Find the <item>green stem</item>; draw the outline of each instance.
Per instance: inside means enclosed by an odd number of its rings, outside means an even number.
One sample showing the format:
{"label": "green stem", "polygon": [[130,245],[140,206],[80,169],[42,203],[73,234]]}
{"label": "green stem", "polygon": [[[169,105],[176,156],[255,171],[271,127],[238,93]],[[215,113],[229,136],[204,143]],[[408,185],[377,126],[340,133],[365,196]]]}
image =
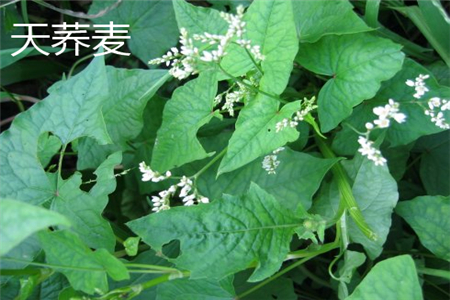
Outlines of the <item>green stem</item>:
{"label": "green stem", "polygon": [[327,287],[331,289],[332,287],[330,283],[321,278],[317,276],[306,268],[303,264],[299,268],[302,273],[303,273],[312,280],[320,285]]}
{"label": "green stem", "polygon": [[313,258],[315,256],[310,256],[312,257],[306,257],[292,264],[284,269],[273,276],[265,280],[259,284],[253,287],[239,295],[234,299],[238,300],[241,299],[247,296],[262,287],[274,280],[278,278],[286,273],[299,266]]}
{"label": "green stem", "polygon": [[[346,173],[341,164],[337,163],[338,164],[333,165],[332,170],[334,176],[337,181],[341,201],[343,201],[348,212],[364,235],[373,241],[377,240],[376,234],[371,230],[369,226],[366,222],[359,208],[355,199]],[[325,142],[322,138],[316,137],[315,139],[318,146],[322,153],[325,158],[334,158],[336,157],[332,150]]]}
{"label": "green stem", "polygon": [[250,58],[253,64],[262,76],[263,72],[262,70],[254,59],[253,57],[246,47],[244,47],[245,50],[247,54]]}
{"label": "green stem", "polygon": [[225,155],[227,151],[227,147],[226,147],[209,162],[200,170],[195,174],[192,176],[195,180],[196,179],[203,173],[213,165],[214,163]]}
{"label": "green stem", "polygon": [[93,57],[95,53],[92,53],[86,56],[81,58],[75,62],[69,71],[68,76],[68,78],[72,78],[71,77],[76,67],[83,62]]}
{"label": "green stem", "polygon": [[9,2],[4,4],[0,5],[0,9],[5,7],[16,3],[22,1],[20,0],[13,0]]}
{"label": "green stem", "polygon": [[181,272],[177,269],[167,267],[155,265],[141,264],[125,263],[127,264],[123,264],[127,267],[139,268],[155,270],[171,272]]}
{"label": "green stem", "polygon": [[418,267],[417,270],[417,272],[421,274],[428,275],[436,277],[440,277],[445,279],[450,280],[450,271],[446,270],[433,269],[429,268]]}
{"label": "green stem", "polygon": [[12,102],[13,102],[17,105],[20,112],[24,112],[25,110],[25,109],[20,99],[18,98],[13,94],[7,90],[2,86],[1,85],[1,90],[5,91],[10,97]]}
{"label": "green stem", "polygon": [[[128,255],[125,249],[124,250],[120,250],[115,252],[114,255],[115,257],[120,258],[127,256],[129,256]],[[141,252],[150,249],[150,247],[146,245],[140,245],[138,248],[138,252]]]}
{"label": "green stem", "polygon": [[39,274],[41,270],[37,269],[0,269],[0,275],[3,276],[15,276],[28,275],[32,275]]}
{"label": "green stem", "polygon": [[339,242],[339,238],[337,238],[334,242],[322,245],[319,250],[312,251],[308,249],[304,249],[292,252],[290,252],[285,260],[295,259],[299,258],[312,257],[325,253],[338,248],[340,247]]}
{"label": "green stem", "polygon": [[57,171],[56,186],[57,191],[58,193],[60,179],[62,179],[61,175],[62,171],[62,165],[65,151],[67,147],[67,144],[64,144],[62,147],[62,148],[59,155],[58,167]]}
{"label": "green stem", "polygon": [[237,82],[245,86],[253,91],[257,93],[260,93],[276,100],[280,102],[285,104],[289,102],[276,96],[261,90],[251,85],[246,83],[240,79],[230,74],[225,70],[223,68],[219,63],[218,65],[220,69],[225,75],[229,77],[236,82]]}
{"label": "green stem", "polygon": [[21,0],[21,8],[22,16],[24,23],[28,24],[30,23],[29,21],[27,9],[27,0]]}

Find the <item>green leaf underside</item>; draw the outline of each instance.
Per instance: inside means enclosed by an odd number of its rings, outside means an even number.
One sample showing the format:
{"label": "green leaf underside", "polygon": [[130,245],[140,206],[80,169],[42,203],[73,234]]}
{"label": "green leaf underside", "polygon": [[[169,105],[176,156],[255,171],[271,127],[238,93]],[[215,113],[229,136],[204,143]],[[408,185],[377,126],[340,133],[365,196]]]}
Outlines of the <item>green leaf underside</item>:
{"label": "green leaf underside", "polygon": [[291,211],[279,205],[274,198],[256,185],[252,184],[247,195],[239,197],[226,195],[210,204],[193,207],[178,207],[126,223],[130,228],[158,252],[164,244],[176,239],[181,241],[181,255],[172,261],[179,267],[191,271],[191,279],[207,278],[212,279],[220,279],[238,271],[245,269],[253,263],[257,263],[256,270],[248,281],[258,281],[268,277],[279,269],[289,250],[289,243],[296,228],[300,226],[300,219],[295,217]]}
{"label": "green leaf underside", "polygon": [[240,112],[239,118],[236,123],[236,129],[229,142],[227,153],[221,162],[218,174],[229,172],[237,169],[249,163],[260,156],[265,155],[289,142],[295,141],[300,134],[293,128],[288,127],[277,133],[276,130],[276,124],[286,118],[290,118],[294,113],[300,109],[300,101],[288,103],[279,110],[279,102],[265,95],[259,94]]}
{"label": "green leaf underside", "polygon": [[[141,60],[146,65],[150,59],[162,56],[171,47],[177,45],[178,35],[178,30],[171,1],[163,0],[154,0],[150,1],[124,1],[117,7],[100,17],[93,19],[94,24],[108,24],[112,21],[116,24],[124,24],[129,25],[128,32],[130,39],[126,40],[131,52]],[[94,14],[114,4],[117,0],[94,0],[89,10],[89,14]],[[118,51],[126,51],[121,48]]]}
{"label": "green leaf underside", "polygon": [[136,137],[141,131],[143,127],[143,112],[147,103],[156,92],[166,81],[171,76],[164,70],[141,70],[137,69],[133,70],[119,69],[107,66],[106,69],[109,86],[110,86],[108,99],[102,108],[107,130],[114,145],[100,145],[94,140],[90,138],[82,138],[79,142],[78,150],[79,156],[77,163],[78,169],[96,168],[103,162],[108,155],[116,151],[126,149],[126,142]]}
{"label": "green leaf underside", "polygon": [[[370,120],[376,119],[376,115],[372,111],[375,106],[384,106],[390,98],[401,104],[399,110],[407,116],[406,122],[399,124],[393,120],[387,131],[385,140],[389,142],[391,147],[406,145],[422,136],[428,135],[444,131],[444,130],[436,126],[430,121],[430,117],[425,115],[424,111],[427,106],[427,100],[433,97],[439,97],[447,100],[450,96],[450,88],[448,87],[439,85],[433,75],[426,69],[417,63],[409,59],[406,59],[401,71],[391,79],[383,83],[377,95],[371,100],[366,102],[361,106],[345,121],[357,129],[361,131],[365,130],[364,124]],[[338,132],[332,147],[339,147],[341,152],[356,151],[358,146],[357,142],[358,136],[352,129],[344,126],[342,131]],[[420,74],[429,74],[431,77],[424,81],[429,91],[419,100],[413,97],[415,92],[413,88],[406,85],[405,82],[409,79],[413,80]],[[450,111],[445,111],[444,115],[447,119],[450,118]],[[349,140],[353,145],[352,149],[344,150],[348,146]],[[422,106],[418,105],[418,101]]]}
{"label": "green leaf underside", "polygon": [[0,220],[0,234],[2,241],[0,245],[0,256],[3,256],[33,233],[51,226],[59,225],[70,226],[70,221],[64,216],[46,209],[18,201],[9,199],[0,199],[0,206],[1,215]]}
{"label": "green leaf underside", "polygon": [[114,167],[121,162],[122,158],[121,153],[117,152],[108,157],[95,172],[97,176],[97,181],[88,194],[80,189],[81,182],[81,174],[77,172],[68,179],[63,181],[58,192],[58,196],[54,197],[52,203],[51,208],[69,218],[73,224],[73,228],[79,235],[82,240],[89,246],[96,249],[100,248],[104,248],[110,251],[114,251],[115,241],[115,237],[110,225],[101,215],[108,202],[108,194],[112,193],[115,189],[116,185],[114,173]]}
{"label": "green leaf underside", "polygon": [[229,276],[218,282],[213,280],[205,279],[199,280],[183,279],[166,282],[158,287],[157,297],[156,300],[233,300],[235,295],[233,285],[233,276]]}
{"label": "green leaf underside", "polygon": [[165,171],[192,161],[202,159],[208,156],[198,140],[196,136],[198,129],[205,124],[207,124],[215,114],[213,110],[214,101],[217,91],[217,82],[215,73],[201,73],[198,78],[190,81],[184,85],[175,90],[172,97],[167,103],[164,109],[163,118],[163,123],[158,131],[152,157],[152,168],[161,172]]}
{"label": "green leaf underside", "polygon": [[393,43],[389,40],[376,37],[368,33],[337,36],[326,36],[313,44],[304,44],[300,49],[296,59],[297,62],[312,72],[333,77],[320,90],[318,98],[318,111],[322,131],[327,132],[334,128],[343,120],[351,114],[352,108],[364,100],[374,97],[380,86],[381,82],[390,79],[400,70],[404,59],[404,54],[400,52],[401,46]]}
{"label": "green leaf underside", "polygon": [[[382,251],[385,242],[391,225],[391,215],[398,199],[397,184],[390,174],[386,166],[375,166],[372,161],[357,155],[353,160],[341,162],[353,182],[352,189],[353,194],[365,220],[369,226],[375,233],[377,237],[377,241],[372,241],[365,236],[351,218],[347,219],[347,228],[350,239],[354,242],[362,244],[368,255],[372,259],[378,257]],[[332,218],[338,209],[340,199],[336,181],[332,181],[331,185],[327,184],[320,192],[311,212]]]}
{"label": "green leaf underside", "polygon": [[108,289],[107,274],[117,281],[128,279],[129,275],[124,265],[116,258],[103,249],[93,252],[81,242],[81,240],[74,234],[67,231],[58,231],[54,232],[43,232],[39,233],[39,237],[46,256],[47,262],[51,264],[61,266],[57,270],[65,275],[74,289],[82,291],[89,294],[96,292],[106,292]]}
{"label": "green leaf underside", "polygon": [[382,261],[375,265],[375,266],[357,287],[350,297],[346,298],[348,300],[375,300],[398,299],[403,299],[418,300],[422,299],[422,293],[413,259],[407,255],[402,255]]}
{"label": "green leaf underside", "polygon": [[55,194],[55,190],[45,173],[39,161],[37,154],[39,137],[42,133],[51,132],[60,139],[62,143],[66,144],[75,139],[84,136],[90,136],[101,144],[109,143],[110,141],[101,112],[101,105],[107,98],[107,83],[103,57],[96,59],[81,73],[68,80],[56,83],[49,90],[50,95],[46,98],[15,118],[10,128],[0,135],[0,186],[1,184],[0,196],[4,198],[8,197],[33,204],[40,204],[52,198]]}
{"label": "green leaf underside", "polygon": [[293,0],[293,4],[295,20],[297,30],[297,34],[301,43],[313,43],[319,40],[322,36],[336,34],[334,35],[351,34],[373,30],[364,23],[353,10],[353,6],[346,0],[330,1],[326,0],[304,1],[297,1]]}
{"label": "green leaf underside", "polygon": [[328,171],[338,159],[324,159],[318,158],[302,153],[287,149],[278,154],[278,159],[280,163],[276,170],[276,174],[269,174],[262,167],[262,158],[258,159],[247,165],[232,172],[224,174],[215,179],[214,176],[218,168],[213,168],[198,179],[197,186],[201,194],[211,199],[218,199],[223,194],[231,194],[235,195],[244,193],[253,181],[266,191],[272,195],[285,207],[293,211],[295,211],[300,204],[305,210],[309,209],[312,203],[312,197],[319,187],[323,178]]}
{"label": "green leaf underside", "polygon": [[448,217],[450,213],[450,197],[436,196],[421,196],[410,201],[400,202],[396,208],[396,213],[403,217],[419,236],[421,243],[438,257],[450,261],[450,242],[448,238],[448,233],[450,229],[450,222]]}
{"label": "green leaf underside", "polygon": [[246,13],[247,27],[247,36],[251,40],[253,45],[261,45],[261,53],[266,56],[261,65],[264,75],[260,82],[260,90],[278,95],[282,93],[288,82],[293,66],[293,61],[298,50],[298,44],[291,1],[267,0],[262,1],[254,1]]}

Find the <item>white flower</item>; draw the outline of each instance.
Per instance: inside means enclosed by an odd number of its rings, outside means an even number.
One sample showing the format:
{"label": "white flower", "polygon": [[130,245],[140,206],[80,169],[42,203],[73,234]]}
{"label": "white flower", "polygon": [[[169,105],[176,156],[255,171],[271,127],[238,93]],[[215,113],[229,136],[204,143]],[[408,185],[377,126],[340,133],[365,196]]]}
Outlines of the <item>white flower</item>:
{"label": "white flower", "polygon": [[209,203],[209,199],[207,197],[201,196],[198,200],[199,204],[200,203],[208,204]]}
{"label": "white flower", "polygon": [[[395,102],[393,99],[389,99],[389,103],[384,106],[381,106],[373,108],[373,113],[377,115],[378,115],[378,119],[373,121],[374,124],[379,128],[386,128],[390,126],[390,121],[389,119],[393,118],[397,123],[401,123],[405,122],[406,118],[405,114],[399,112],[399,103]],[[369,130],[373,129],[373,127],[369,129],[366,125],[367,130]]]}
{"label": "white flower", "polygon": [[277,154],[278,154],[284,150],[285,150],[285,147],[279,147],[273,151],[271,155],[269,155],[265,156],[262,162],[262,168],[268,172],[268,174],[276,174],[276,173],[275,169],[279,166],[280,162],[277,158]]}
{"label": "white flower", "polygon": [[373,113],[379,116],[380,119],[384,119],[387,118],[390,112],[390,107],[391,106],[387,105],[384,107],[377,107],[373,108]]}
{"label": "white flower", "polygon": [[287,127],[294,128],[298,125],[298,122],[303,121],[306,115],[307,115],[318,106],[314,104],[315,100],[314,96],[310,99],[304,98],[300,110],[296,112],[293,118],[286,118],[276,124],[276,131],[277,133]]}
{"label": "white flower", "polygon": [[358,150],[361,154],[374,162],[376,166],[380,166],[384,165],[387,161],[381,154],[381,152],[373,146],[373,142],[369,140],[365,137],[363,136],[359,136],[358,141],[359,145],[360,143],[360,147]]}
{"label": "white flower", "polygon": [[262,164],[262,168],[268,172],[268,174],[276,174],[275,168],[276,169],[280,163],[277,159],[277,155],[268,155],[264,157]]}
{"label": "white flower", "polygon": [[280,147],[276,149],[271,153],[275,154],[278,154],[286,149],[284,148],[286,147]]}
{"label": "white flower", "polygon": [[182,199],[183,202],[185,206],[191,206],[195,204],[195,195],[193,194],[188,196],[187,196]]}
{"label": "white flower", "polygon": [[441,99],[438,97],[432,97],[434,98],[430,98],[428,101],[429,108],[432,109],[436,107],[437,108],[441,106]]}
{"label": "white flower", "polygon": [[157,172],[152,170],[149,165],[148,167],[144,161],[139,164],[139,169],[142,174],[142,181],[146,182],[147,181],[158,182],[166,179],[170,177],[172,172],[168,171],[167,171],[165,176],[162,175]]}
{"label": "white flower", "polygon": [[448,124],[446,120],[443,112],[447,110],[450,110],[450,102],[445,99],[441,99],[438,97],[433,97],[428,100],[428,105],[429,109],[424,110],[425,115],[431,116],[430,117],[431,121],[438,127],[442,129],[450,129],[450,125]]}
{"label": "white flower", "polygon": [[366,129],[370,131],[371,130],[375,127],[374,126],[371,122],[367,122],[365,125]]}
{"label": "white flower", "polygon": [[208,51],[204,51],[202,52],[203,56],[200,59],[204,61],[209,62],[214,60],[213,55]]}
{"label": "white flower", "polygon": [[386,118],[381,119],[381,118],[377,120],[374,120],[374,124],[378,126],[380,128],[385,128],[389,127],[390,123],[389,119],[384,119]]}
{"label": "white flower", "polygon": [[429,75],[424,75],[420,74],[419,76],[415,78],[415,81],[409,79],[405,82],[407,86],[414,87],[416,92],[413,96],[418,99],[420,99],[425,93],[429,91],[427,87],[425,85],[424,80],[428,79],[429,77]]}
{"label": "white flower", "polygon": [[406,115],[402,113],[396,113],[392,115],[392,116],[397,123],[401,123],[405,122],[406,118]]}

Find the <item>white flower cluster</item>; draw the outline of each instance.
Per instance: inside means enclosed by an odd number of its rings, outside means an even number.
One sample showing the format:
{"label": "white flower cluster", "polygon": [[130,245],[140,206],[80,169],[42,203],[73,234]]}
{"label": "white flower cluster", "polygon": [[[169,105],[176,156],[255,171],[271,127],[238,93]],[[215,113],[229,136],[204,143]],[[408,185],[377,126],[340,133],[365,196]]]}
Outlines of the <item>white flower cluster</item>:
{"label": "white flower cluster", "polygon": [[416,92],[413,96],[418,99],[420,99],[425,93],[429,91],[427,87],[425,85],[424,80],[429,78],[429,75],[425,75],[419,74],[419,76],[415,78],[415,80],[414,81],[409,79],[406,81],[406,85],[411,86],[409,87],[414,87]]}
{"label": "white flower cluster", "polygon": [[[200,195],[195,191],[192,190],[193,186],[192,180],[185,176],[183,176],[178,184],[172,185],[166,190],[159,192],[157,196],[152,196],[152,211],[158,212],[170,209],[170,200],[176,193],[179,187],[181,188],[180,192],[178,196],[182,199],[183,204],[186,206],[191,206],[197,203],[209,203],[209,199],[206,197]],[[166,179],[171,176],[170,170],[166,172],[166,176],[163,176],[153,170],[142,161],[139,165],[139,169],[143,174],[142,181],[149,181],[158,182]]]}
{"label": "white flower cluster", "polygon": [[450,129],[450,124],[447,123],[443,112],[449,110],[450,110],[450,101],[438,97],[434,97],[428,100],[428,105],[429,109],[426,109],[425,112],[426,115],[430,116],[432,122],[438,127],[442,129]]}
{"label": "white flower cluster", "polygon": [[[436,97],[431,97],[427,102],[428,108],[424,110],[425,115],[430,116],[431,121],[438,127],[442,129],[450,129],[450,124],[446,120],[444,116],[444,111],[450,110],[450,101]],[[414,81],[409,79],[406,81],[406,85],[410,86],[415,88],[416,94],[415,92],[414,97],[420,99],[429,89],[425,85],[424,80],[428,79],[430,75],[424,75],[420,74]]]}
{"label": "white flower cluster", "polygon": [[371,141],[367,138],[363,136],[359,136],[358,141],[361,147],[357,150],[364,156],[367,156],[368,159],[374,161],[375,165],[384,165],[387,161],[382,155],[380,151],[373,146],[373,141]]}
{"label": "white flower cluster", "polygon": [[142,174],[142,181],[147,181],[158,182],[166,179],[170,177],[172,172],[168,171],[167,171],[165,175],[161,175],[161,174],[157,172],[152,170],[145,162],[141,162],[139,165],[139,169]]}
{"label": "white flower cluster", "polygon": [[389,103],[384,106],[375,107],[372,112],[377,115],[378,119],[373,121],[373,123],[366,123],[366,129],[371,131],[374,127],[374,123],[378,128],[386,128],[390,126],[390,119],[394,119],[397,123],[401,123],[405,122],[406,118],[405,114],[399,112],[399,103],[395,102],[393,99],[389,99]]}
{"label": "white flower cluster", "polygon": [[304,98],[301,109],[295,113],[294,117],[290,118],[285,118],[281,121],[276,124],[276,131],[277,133],[288,127],[293,128],[297,126],[299,122],[304,120],[305,116],[311,112],[313,110],[317,108],[317,105],[313,104],[315,103],[315,96],[310,99]]}
{"label": "white flower cluster", "polygon": [[387,161],[382,155],[380,151],[374,147],[373,142],[369,140],[369,136],[371,131],[375,128],[386,128],[390,126],[390,119],[394,119],[398,123],[403,123],[406,119],[406,115],[400,112],[399,111],[399,103],[395,102],[393,99],[389,99],[389,103],[384,106],[381,106],[373,108],[373,113],[379,117],[375,120],[373,122],[369,122],[365,124],[367,131],[363,136],[359,136],[358,141],[361,147],[357,150],[364,156],[367,156],[368,159],[374,161],[375,165],[384,165]]}
{"label": "white flower cluster", "polygon": [[272,152],[272,154],[265,156],[262,163],[262,168],[268,172],[268,174],[276,174],[276,173],[275,169],[279,166],[280,162],[277,158],[277,154],[278,154],[285,149],[284,147],[280,147],[278,148]]}
{"label": "white flower cluster", "polygon": [[245,86],[239,83],[238,84],[239,88],[238,89],[231,92],[230,91],[233,87],[222,93],[217,95],[214,100],[214,104],[217,105],[222,101],[224,94],[225,96],[225,102],[221,109],[223,110],[227,110],[230,116],[234,116],[234,105],[239,102],[245,98],[249,96],[250,92]]}
{"label": "white flower cluster", "polygon": [[195,66],[196,59],[199,55],[199,50],[193,44],[193,40],[189,38],[187,30],[184,28],[180,28],[180,41],[181,47],[179,51],[176,47],[172,47],[162,58],[157,58],[150,61],[149,60],[149,64],[155,64],[166,63],[167,66],[171,66],[169,73],[174,77],[180,80],[198,72]]}
{"label": "white flower cluster", "polygon": [[[192,38],[189,38],[186,28],[180,28],[180,42],[181,46],[180,50],[174,47],[160,58],[157,58],[150,61],[149,64],[155,64],[166,63],[167,66],[171,66],[169,73],[180,80],[198,72],[196,68],[196,59],[206,62],[219,62],[221,58],[227,54],[226,49],[236,36],[236,43],[242,47],[249,49],[251,53],[256,60],[264,60],[264,56],[260,51],[260,46],[256,45],[252,46],[249,40],[242,39],[245,29],[246,23],[242,20],[244,15],[244,7],[241,5],[237,7],[237,14],[235,15],[223,12],[219,15],[230,25],[225,35],[220,35],[208,33],[198,34],[194,34]],[[217,45],[216,50],[206,50],[200,51],[193,43],[193,39],[210,46]]]}

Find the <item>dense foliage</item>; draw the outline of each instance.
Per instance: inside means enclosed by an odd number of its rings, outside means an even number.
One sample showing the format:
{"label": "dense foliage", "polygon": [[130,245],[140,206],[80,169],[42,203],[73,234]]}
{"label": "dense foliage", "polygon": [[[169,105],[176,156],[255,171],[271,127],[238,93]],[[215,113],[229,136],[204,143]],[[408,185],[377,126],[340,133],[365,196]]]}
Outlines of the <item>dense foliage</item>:
{"label": "dense foliage", "polygon": [[[450,153],[450,19],[439,1],[258,0],[164,1],[105,0],[83,1],[1,1],[1,58],[0,213],[1,299],[154,299],[159,300],[292,299],[448,299],[450,295]],[[88,46],[55,46],[51,39],[36,37],[36,46],[50,54],[44,55],[31,44],[22,50],[25,40],[10,37],[26,34],[26,27],[13,26],[20,23],[86,24]],[[119,50],[132,55],[120,55],[95,46],[95,24],[129,24],[126,42]],[[52,35],[51,26],[34,28],[33,34]]]}

